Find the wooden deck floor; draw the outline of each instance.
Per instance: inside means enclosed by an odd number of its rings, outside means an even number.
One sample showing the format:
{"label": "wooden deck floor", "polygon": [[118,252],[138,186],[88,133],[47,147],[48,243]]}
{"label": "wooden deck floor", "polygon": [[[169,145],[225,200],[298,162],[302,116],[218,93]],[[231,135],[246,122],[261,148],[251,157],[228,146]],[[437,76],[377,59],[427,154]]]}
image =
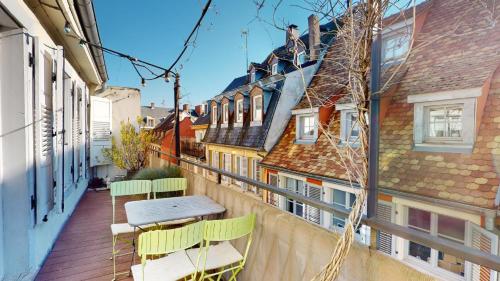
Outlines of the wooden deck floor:
{"label": "wooden deck floor", "polygon": [[[39,273],[36,280],[105,280],[110,281],[113,277],[113,264],[111,259],[112,239],[110,227],[112,220],[112,211],[111,198],[108,191],[98,191],[100,192],[89,191],[84,196],[77,207],[74,213],[59,236],[53,249]],[[130,266],[131,256],[127,255],[117,259],[117,269],[119,272],[128,270]],[[126,218],[123,206],[124,200],[119,200],[117,206],[116,222],[126,222]],[[126,275],[122,275],[117,278],[119,280],[133,280]],[[127,252],[133,248],[129,245],[126,245]],[[136,264],[140,259],[136,258]]]}

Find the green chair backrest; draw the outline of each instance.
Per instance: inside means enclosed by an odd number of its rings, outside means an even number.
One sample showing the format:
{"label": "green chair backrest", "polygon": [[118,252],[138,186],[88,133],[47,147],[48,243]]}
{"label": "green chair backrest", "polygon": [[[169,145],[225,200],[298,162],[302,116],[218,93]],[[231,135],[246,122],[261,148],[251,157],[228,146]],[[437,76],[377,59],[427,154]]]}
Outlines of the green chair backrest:
{"label": "green chair backrest", "polygon": [[146,194],[148,199],[150,198],[151,188],[151,180],[130,180],[127,181],[112,182],[110,188],[110,193],[112,197],[112,203],[113,213],[112,222],[115,223],[115,211],[116,197],[120,196],[124,196],[137,195]]}
{"label": "green chair backrest", "polygon": [[187,179],[183,178],[164,178],[162,179],[157,179],[152,181],[152,189],[154,196],[155,199],[156,197],[156,193],[159,192],[164,192],[183,191],[183,195],[185,195],[185,192],[187,188]]}
{"label": "green chair backrest", "polygon": [[202,242],[204,226],[206,222],[204,220],[178,228],[163,230],[158,230],[145,232],[140,235],[138,241],[138,254],[141,258],[142,264],[145,264],[147,255],[161,255],[170,253],[189,248]]}
{"label": "green chair backrest", "polygon": [[255,222],[255,214],[252,213],[248,215],[240,217],[221,220],[215,220],[207,221],[205,227],[204,236],[204,240],[209,241],[225,241],[234,240],[247,235],[251,234],[254,228]]}

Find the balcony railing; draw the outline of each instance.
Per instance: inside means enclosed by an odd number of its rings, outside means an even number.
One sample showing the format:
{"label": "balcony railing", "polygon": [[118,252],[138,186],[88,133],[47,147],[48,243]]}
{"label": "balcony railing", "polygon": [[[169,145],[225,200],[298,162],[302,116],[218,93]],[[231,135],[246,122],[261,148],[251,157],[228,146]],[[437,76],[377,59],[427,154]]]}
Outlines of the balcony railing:
{"label": "balcony railing", "polygon": [[[481,265],[489,268],[493,270],[500,271],[500,256],[494,255],[448,240],[392,223],[384,221],[376,217],[372,218],[363,217],[361,223],[377,230],[397,236],[401,238],[421,244],[463,259],[475,264]],[[348,218],[350,210],[337,205],[331,204],[280,188],[245,177],[211,167],[205,164],[185,159],[178,159],[179,161],[217,174],[219,184],[222,176],[228,177],[233,179],[285,197],[291,199],[299,201],[312,207],[317,208],[330,213],[338,217]],[[154,151],[154,153],[167,154],[160,151]]]}
{"label": "balcony railing", "polygon": [[205,156],[205,149],[204,144],[195,142],[191,140],[181,140],[180,144],[181,148],[181,152],[182,154],[186,154],[197,158],[201,158]]}

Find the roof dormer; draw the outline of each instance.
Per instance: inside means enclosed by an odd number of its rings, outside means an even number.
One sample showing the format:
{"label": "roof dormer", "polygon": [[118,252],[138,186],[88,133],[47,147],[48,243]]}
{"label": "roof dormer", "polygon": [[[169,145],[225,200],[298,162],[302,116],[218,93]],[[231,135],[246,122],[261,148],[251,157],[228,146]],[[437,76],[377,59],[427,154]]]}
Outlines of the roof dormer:
{"label": "roof dormer", "polygon": [[233,108],[233,98],[228,97],[224,96],[221,101],[221,114],[222,118],[221,119],[221,128],[226,128],[228,127],[231,120]]}

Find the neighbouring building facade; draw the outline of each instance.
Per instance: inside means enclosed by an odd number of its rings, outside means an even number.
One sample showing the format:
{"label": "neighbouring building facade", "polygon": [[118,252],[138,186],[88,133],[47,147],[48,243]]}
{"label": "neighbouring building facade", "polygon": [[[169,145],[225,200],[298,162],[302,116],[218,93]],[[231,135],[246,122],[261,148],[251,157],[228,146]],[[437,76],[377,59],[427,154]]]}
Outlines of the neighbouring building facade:
{"label": "neighbouring building facade", "polygon": [[[0,268],[0,280],[32,279],[52,247],[59,233],[86,189],[90,174],[90,142],[92,138],[89,107],[91,96],[108,80],[102,52],[79,44],[78,36],[96,44],[101,44],[91,1],[17,1],[13,0],[0,3],[0,181]],[[67,36],[68,31],[73,36]]]}
{"label": "neighbouring building facade", "polygon": [[[111,108],[110,114],[110,118],[103,117],[102,119],[110,119],[111,127],[111,136],[116,145],[121,145],[121,124],[124,122],[130,122],[138,131],[141,125],[141,94],[139,89],[119,86],[107,86],[101,91],[99,91],[93,99],[94,103],[105,105],[109,103],[108,108]],[[121,178],[127,175],[127,171],[117,167],[102,155],[102,148],[94,142],[90,150],[94,153],[91,158],[95,164],[94,176],[106,179],[111,181],[118,177]],[[97,108],[96,113],[91,117],[95,118],[97,114],[103,115],[103,113],[107,111]],[[95,109],[95,104],[91,109]]]}
{"label": "neighbouring building facade", "polygon": [[161,107],[157,107],[154,102],[149,104],[151,105],[147,106],[141,106],[141,113],[142,121],[141,128],[150,130],[153,129],[158,125],[171,114],[173,113],[173,109],[171,108]]}
{"label": "neighbouring building facade", "polygon": [[[223,92],[208,102],[208,112],[210,116],[210,123],[203,140],[206,146],[207,162],[213,167],[262,181],[259,163],[279,139],[285,128],[287,120],[291,117],[290,110],[300,101],[302,94],[316,71],[320,59],[333,37],[334,24],[330,23],[320,26],[318,19],[312,15],[309,19],[309,33],[300,37],[297,26],[290,25],[286,33],[286,40],[284,45],[276,49],[261,63],[252,63],[249,67],[247,75],[236,78],[229,84]],[[233,184],[247,190],[246,184],[222,177],[223,184]],[[257,192],[252,186],[252,191]]]}
{"label": "neighbouring building facade", "polygon": [[[498,159],[500,140],[500,99],[500,55],[496,50],[500,45],[500,29],[487,14],[500,12],[500,6],[497,2],[487,6],[474,6],[468,1],[453,1],[436,0],[425,2],[417,6],[415,19],[412,10],[384,19],[382,53],[383,70],[382,84],[388,83],[382,93],[380,120],[380,167],[378,217],[385,220],[493,254],[498,254],[498,217],[500,173],[498,169]],[[263,160],[264,176],[269,184],[349,209],[357,192],[355,184],[349,184],[335,150],[319,128],[319,123],[333,135],[340,149],[346,141],[355,146],[359,133],[355,106],[338,87],[328,87],[328,74],[342,77],[342,73],[326,59],[320,67],[318,76],[313,78],[310,87],[316,94],[329,101],[328,105],[311,103],[305,99],[292,110],[293,117],[280,140]],[[417,269],[443,280],[497,280],[497,273],[479,265],[472,264],[454,256],[380,231],[376,237],[379,250]],[[269,203],[330,229],[342,228],[346,221],[306,205],[274,194],[264,193],[264,199]],[[326,55],[332,57],[341,44],[334,43]],[[368,232],[361,227],[357,239],[368,239]],[[409,58],[398,68],[409,51]]]}

